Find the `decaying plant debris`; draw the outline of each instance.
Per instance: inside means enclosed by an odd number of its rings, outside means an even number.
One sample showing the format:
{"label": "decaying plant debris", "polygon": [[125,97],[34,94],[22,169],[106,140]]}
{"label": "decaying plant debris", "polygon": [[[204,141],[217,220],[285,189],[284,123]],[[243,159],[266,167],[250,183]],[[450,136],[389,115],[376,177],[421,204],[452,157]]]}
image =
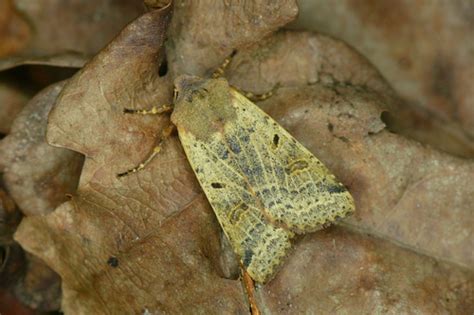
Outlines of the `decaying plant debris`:
{"label": "decaying plant debris", "polygon": [[395,129],[399,132],[415,137],[423,142],[460,156],[472,157],[474,152],[473,140],[474,136],[474,90],[471,83],[474,73],[474,59],[472,55],[474,48],[472,15],[473,3],[469,1],[449,1],[442,4],[424,1],[404,2],[379,1],[375,2],[367,1],[358,2],[343,0],[333,3],[329,1],[311,0],[299,1],[301,15],[291,28],[312,29],[342,39],[369,58],[405,101],[396,113],[402,120],[398,119]]}
{"label": "decaying plant debris", "polygon": [[[177,1],[173,7],[152,10],[136,19],[70,79],[50,87],[30,101],[11,128],[11,134],[0,143],[1,160],[6,186],[25,216],[14,237],[23,248],[37,256],[62,277],[62,308],[67,314],[164,313],[249,313],[249,298],[238,277],[238,266],[223,238],[218,223],[189,166],[175,135],[166,142],[162,153],[143,172],[120,179],[115,175],[134,166],[149,153],[159,132],[169,121],[168,116],[138,117],[123,114],[123,107],[143,108],[171,102],[174,77],[183,73],[207,76],[235,49],[236,54],[225,76],[233,86],[256,93],[263,93],[279,85],[273,96],[259,105],[324,162],[351,191],[357,203],[357,214],[331,228],[301,237],[279,273],[269,284],[256,287],[250,300],[262,314],[319,313],[323,314],[380,313],[464,314],[473,312],[472,205],[474,201],[474,163],[437,150],[388,131],[381,117],[388,112],[396,118],[402,102],[379,74],[364,58],[342,42],[316,33],[277,30],[296,17],[297,9],[293,1],[256,1],[252,3],[211,5],[212,0],[192,3]],[[23,129],[31,129],[37,135],[45,130],[47,142],[62,149],[49,147]],[[81,153],[86,157],[77,188],[79,156],[66,148]],[[41,162],[36,169],[32,155]]]}
{"label": "decaying plant debris", "polygon": [[80,0],[61,1],[53,0],[34,1],[8,0],[0,2],[0,27],[2,39],[0,43],[0,69],[6,69],[23,64],[38,64],[71,67],[80,67],[94,54],[113,38],[122,27],[142,13],[144,8],[142,0],[121,0],[112,2],[104,0],[93,1],[86,3]]}

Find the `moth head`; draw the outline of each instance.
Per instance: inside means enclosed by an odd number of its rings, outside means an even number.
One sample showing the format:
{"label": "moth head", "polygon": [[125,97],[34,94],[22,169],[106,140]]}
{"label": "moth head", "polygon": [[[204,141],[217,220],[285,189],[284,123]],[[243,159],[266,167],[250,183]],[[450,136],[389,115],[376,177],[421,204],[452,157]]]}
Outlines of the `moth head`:
{"label": "moth head", "polygon": [[185,129],[197,135],[198,134],[203,137],[217,131],[227,122],[231,121],[235,115],[231,100],[231,95],[229,85],[224,78],[210,79],[204,79],[194,76],[182,75],[175,80],[175,84],[177,95],[174,104],[174,109],[171,118],[172,122],[181,130]]}
{"label": "moth head", "polygon": [[196,76],[182,75],[175,80],[175,104],[184,103],[196,106],[203,106],[207,104],[219,102],[228,92],[229,86],[227,82],[224,78],[212,79],[204,79]]}

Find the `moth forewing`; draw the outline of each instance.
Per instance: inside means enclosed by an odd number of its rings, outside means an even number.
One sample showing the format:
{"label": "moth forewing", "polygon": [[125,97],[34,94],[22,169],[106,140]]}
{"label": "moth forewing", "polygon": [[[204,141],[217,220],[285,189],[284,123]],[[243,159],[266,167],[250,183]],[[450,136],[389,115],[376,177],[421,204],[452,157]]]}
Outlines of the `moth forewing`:
{"label": "moth forewing", "polygon": [[294,234],[312,231],[325,224],[354,211],[354,204],[352,198],[343,185],[337,182],[327,168],[275,121],[237,91],[232,89],[224,78],[206,80],[182,75],[176,83],[179,94],[172,117],[187,157],[231,245],[252,278],[260,283],[269,280],[291,246],[290,241]]}
{"label": "moth forewing", "polygon": [[274,222],[281,224],[297,233],[303,233],[317,230],[323,225],[345,216],[355,209],[353,198],[342,183],[337,181],[335,177],[316,157],[281,126],[257,106],[236,91],[232,90],[233,100],[233,106],[240,112],[239,119],[244,125],[253,126],[257,131],[255,136],[251,137],[250,145],[245,148],[250,152],[255,151],[255,157],[259,158],[265,170],[261,175],[265,183],[259,187],[258,194],[263,203],[263,209],[269,213]]}

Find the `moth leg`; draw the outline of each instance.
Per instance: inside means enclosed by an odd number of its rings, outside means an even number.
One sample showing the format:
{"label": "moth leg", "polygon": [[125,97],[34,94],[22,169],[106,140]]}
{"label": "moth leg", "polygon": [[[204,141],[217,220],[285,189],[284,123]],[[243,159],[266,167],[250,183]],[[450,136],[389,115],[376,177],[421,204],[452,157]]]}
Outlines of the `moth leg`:
{"label": "moth leg", "polygon": [[213,79],[221,77],[224,75],[226,69],[230,63],[233,57],[236,53],[235,49],[230,56],[226,58],[222,64],[213,72],[212,77]]}
{"label": "moth leg", "polygon": [[160,106],[153,106],[152,108],[148,109],[130,109],[126,108],[124,109],[124,113],[129,114],[151,115],[155,115],[164,113],[169,112],[173,110],[173,105],[162,105]]}
{"label": "moth leg", "polygon": [[238,92],[243,95],[247,98],[253,102],[266,100],[266,99],[270,98],[279,87],[279,86],[278,82],[271,90],[265,93],[261,94],[257,94],[250,92],[244,91],[234,87],[235,90],[236,88]]}
{"label": "moth leg", "polygon": [[255,94],[251,92],[242,91],[238,91],[242,94],[247,98],[253,102],[266,100],[272,96],[274,92],[274,88],[270,91],[262,94]]}
{"label": "moth leg", "polygon": [[[244,91],[235,87],[233,88],[235,89],[241,94],[242,94],[250,100],[253,101],[262,101],[267,99],[271,97],[275,91],[279,86],[279,84],[276,84],[270,91],[262,94],[255,94],[251,92]],[[233,51],[231,55],[225,59],[221,66],[216,69],[212,74],[212,78],[218,78],[223,76],[227,67],[236,53],[236,51]]]}
{"label": "moth leg", "polygon": [[171,124],[168,125],[168,126],[163,129],[155,147],[153,149],[150,155],[143,161],[137,166],[125,172],[117,174],[118,177],[123,177],[133,173],[135,173],[142,170],[161,152],[162,146],[166,138],[168,138],[171,134],[175,128],[175,125]]}

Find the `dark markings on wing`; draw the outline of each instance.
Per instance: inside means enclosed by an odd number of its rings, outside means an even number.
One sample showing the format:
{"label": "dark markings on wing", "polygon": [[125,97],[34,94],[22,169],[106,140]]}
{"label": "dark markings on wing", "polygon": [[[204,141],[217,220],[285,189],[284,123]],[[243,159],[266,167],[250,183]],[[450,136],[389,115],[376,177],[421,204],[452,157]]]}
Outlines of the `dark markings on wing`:
{"label": "dark markings on wing", "polygon": [[244,255],[242,260],[243,266],[247,268],[250,264],[252,260],[252,258],[254,254],[252,250],[248,249],[246,249],[244,253]]}
{"label": "dark markings on wing", "polygon": [[248,108],[248,111],[236,110],[237,119],[228,124],[224,121],[223,130],[200,139],[178,128],[180,138],[189,160],[223,229],[234,249],[253,278],[260,282],[267,280],[282,260],[290,246],[290,239],[294,236],[294,232],[300,233],[313,230],[321,225],[343,216],[353,210],[352,198],[323,165],[317,159],[282,128],[253,104],[241,96],[233,94],[235,107]]}

